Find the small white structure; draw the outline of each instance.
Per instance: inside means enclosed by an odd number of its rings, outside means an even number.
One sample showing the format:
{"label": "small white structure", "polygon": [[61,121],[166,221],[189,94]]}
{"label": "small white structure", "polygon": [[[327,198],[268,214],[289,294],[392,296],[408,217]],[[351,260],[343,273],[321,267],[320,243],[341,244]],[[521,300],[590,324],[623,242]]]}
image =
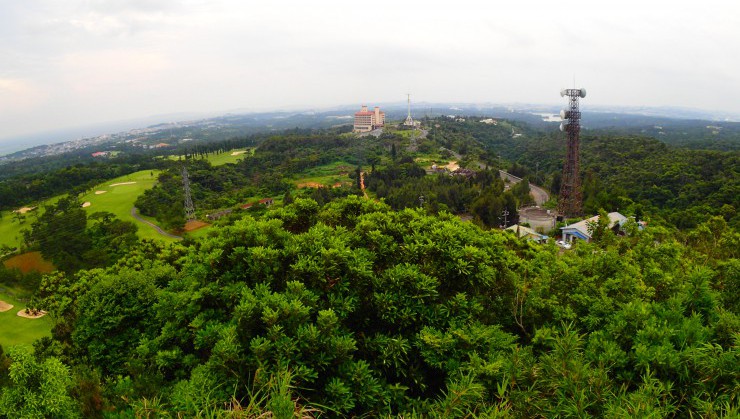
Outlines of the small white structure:
{"label": "small white structure", "polygon": [[538,243],[543,243],[547,241],[548,237],[547,235],[541,234],[530,228],[525,226],[521,226],[516,224],[505,229],[509,231],[513,231],[519,238],[525,238],[528,240],[534,241]]}
{"label": "small white structure", "polygon": [[[589,230],[589,225],[598,221],[599,217],[598,215],[561,228],[564,242],[571,242],[575,239],[580,239],[588,242],[591,238],[591,233]],[[628,218],[617,212],[612,212],[608,214],[609,220],[609,228],[614,229],[615,227],[620,228]]]}

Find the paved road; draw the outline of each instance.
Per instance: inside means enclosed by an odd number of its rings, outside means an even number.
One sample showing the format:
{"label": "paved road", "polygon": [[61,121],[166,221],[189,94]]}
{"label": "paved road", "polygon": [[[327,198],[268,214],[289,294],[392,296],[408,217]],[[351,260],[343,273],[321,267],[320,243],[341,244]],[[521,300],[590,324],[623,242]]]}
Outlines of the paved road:
{"label": "paved road", "polygon": [[[542,188],[531,183],[530,184],[530,193],[535,201],[536,205],[541,206],[550,199],[549,193]],[[519,183],[522,179],[506,172],[501,170],[499,170],[502,179],[507,180],[507,179],[512,183]],[[458,153],[443,147],[439,148],[449,151],[458,161],[462,161],[462,156]],[[484,170],[487,166],[483,163],[479,161],[474,163],[479,169]]]}
{"label": "paved road", "polygon": [[137,211],[137,207],[132,207],[131,212],[131,216],[135,218],[136,220],[146,224],[150,226],[156,230],[160,234],[167,237],[174,239],[181,239],[183,237],[170,234],[160,228],[160,227],[153,223],[140,217]]}
{"label": "paved road", "polygon": [[[530,193],[535,201],[536,205],[540,206],[549,200],[549,194],[543,189],[537,186],[530,183]],[[501,170],[499,170],[502,179],[506,180],[507,179],[512,183],[519,183],[522,179],[506,172]]]}

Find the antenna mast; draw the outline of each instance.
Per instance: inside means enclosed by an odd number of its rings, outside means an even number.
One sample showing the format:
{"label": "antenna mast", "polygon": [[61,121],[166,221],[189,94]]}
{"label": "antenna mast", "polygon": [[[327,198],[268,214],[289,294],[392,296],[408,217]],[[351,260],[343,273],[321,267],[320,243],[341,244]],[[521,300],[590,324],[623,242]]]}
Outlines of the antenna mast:
{"label": "antenna mast", "polygon": [[582,212],[582,196],[580,174],[579,138],[581,113],[579,110],[579,98],[585,98],[586,94],[586,90],[582,88],[578,89],[561,89],[561,97],[569,97],[569,110],[562,110],[560,114],[563,121],[560,126],[561,131],[567,132],[567,147],[565,163],[563,170],[558,207],[558,212],[560,216],[569,217],[579,216]]}
{"label": "antenna mast", "polygon": [[182,176],[184,192],[184,204],[186,219],[188,221],[195,219],[195,212],[193,202],[192,200],[188,175],[186,167],[183,164],[182,169]]}
{"label": "antenna mast", "polygon": [[407,107],[408,111],[407,116],[403,124],[405,126],[409,126],[413,127],[415,125],[410,112],[410,93],[407,93]]}

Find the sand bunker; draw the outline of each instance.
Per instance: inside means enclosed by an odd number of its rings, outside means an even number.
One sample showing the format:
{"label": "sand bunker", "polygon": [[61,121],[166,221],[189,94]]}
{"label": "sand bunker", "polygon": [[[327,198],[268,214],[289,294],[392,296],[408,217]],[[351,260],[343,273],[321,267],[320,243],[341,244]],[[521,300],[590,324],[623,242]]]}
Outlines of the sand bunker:
{"label": "sand bunker", "polygon": [[231,153],[231,156],[235,156],[243,154],[244,154],[248,151],[235,151]]}
{"label": "sand bunker", "polygon": [[82,204],[83,209],[84,208],[89,207],[91,206],[91,202],[87,201]]}
{"label": "sand bunker", "polygon": [[0,300],[0,312],[5,312],[13,308],[15,306],[4,301]]}
{"label": "sand bunker", "polygon": [[451,171],[454,171],[458,169],[459,169],[459,167],[458,162],[454,161],[451,162],[445,166],[442,166],[447,168]]}
{"label": "sand bunker", "polygon": [[22,207],[22,208],[15,210],[12,212],[17,213],[24,214],[37,208],[38,207]]}
{"label": "sand bunker", "polygon": [[42,310],[36,311],[25,309],[18,312],[17,311],[17,316],[30,319],[35,319],[40,318],[46,315],[48,313]]}
{"label": "sand bunker", "polygon": [[135,181],[131,181],[129,182],[122,182],[109,185],[112,187],[123,185],[128,185],[138,183]]}
{"label": "sand bunker", "polygon": [[106,193],[108,191],[103,190],[99,190],[94,192],[96,193],[94,194],[98,195]]}

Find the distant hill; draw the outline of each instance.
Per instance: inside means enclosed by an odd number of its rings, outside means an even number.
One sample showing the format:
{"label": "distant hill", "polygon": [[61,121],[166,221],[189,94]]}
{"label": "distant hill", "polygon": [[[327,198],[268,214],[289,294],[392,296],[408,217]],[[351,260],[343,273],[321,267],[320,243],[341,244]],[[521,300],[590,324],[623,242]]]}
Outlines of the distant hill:
{"label": "distant hill", "polygon": [[[59,154],[95,145],[105,145],[139,140],[142,147],[164,142],[190,140],[217,141],[238,136],[296,128],[305,129],[318,129],[353,124],[352,115],[360,106],[359,101],[357,105],[344,105],[331,108],[265,112],[230,113],[217,116],[184,113],[149,117],[87,126],[0,140],[0,165],[3,161]],[[670,144],[689,146],[697,142],[704,148],[740,149],[740,121],[740,116],[689,109],[665,107],[661,108],[585,106],[582,120],[584,129],[609,129],[622,133],[651,135]],[[441,116],[483,116],[525,122],[538,130],[555,130],[559,124],[558,114],[560,105],[510,104],[431,103],[421,102],[412,105],[412,116],[417,119]],[[407,114],[406,102],[367,104],[382,107],[388,120],[402,120]]]}

